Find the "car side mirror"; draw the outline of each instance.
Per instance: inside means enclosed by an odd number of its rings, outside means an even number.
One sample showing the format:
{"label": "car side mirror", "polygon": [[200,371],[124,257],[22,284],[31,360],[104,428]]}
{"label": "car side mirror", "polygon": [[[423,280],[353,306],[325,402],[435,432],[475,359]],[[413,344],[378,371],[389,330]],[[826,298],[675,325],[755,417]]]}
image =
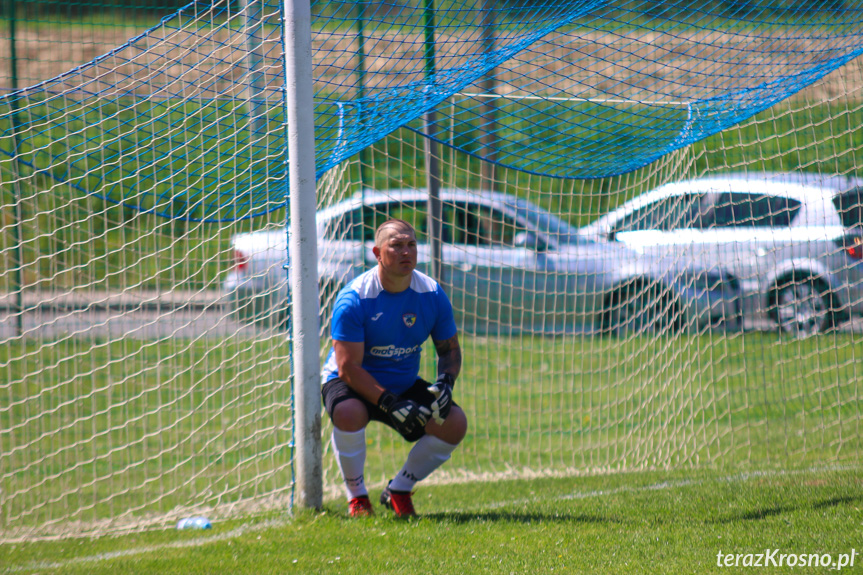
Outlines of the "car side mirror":
{"label": "car side mirror", "polygon": [[526,231],[516,233],[514,240],[514,246],[532,250],[538,252],[544,252],[547,250],[547,246],[537,235],[532,232]]}
{"label": "car side mirror", "polygon": [[616,237],[617,231],[612,229],[607,234],[607,240],[611,242],[612,241],[616,241]]}

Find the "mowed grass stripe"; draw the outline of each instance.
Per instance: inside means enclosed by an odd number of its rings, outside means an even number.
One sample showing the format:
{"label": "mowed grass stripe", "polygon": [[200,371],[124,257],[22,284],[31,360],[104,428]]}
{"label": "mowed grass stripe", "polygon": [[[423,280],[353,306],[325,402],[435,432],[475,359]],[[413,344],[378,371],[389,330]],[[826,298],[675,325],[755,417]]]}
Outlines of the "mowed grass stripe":
{"label": "mowed grass stripe", "polygon": [[[856,392],[860,377],[853,334],[838,334],[790,341],[763,334],[649,338],[524,337],[495,339],[463,337],[465,365],[454,396],[470,415],[470,434],[439,477],[444,480],[481,475],[565,470],[600,471],[734,465],[786,467],[859,461],[862,396]],[[42,348],[36,342],[0,348],[0,364],[8,379],[0,385],[0,475],[7,529],[45,521],[97,521],[134,510],[133,515],[163,514],[196,502],[203,505],[289,492],[290,440],[289,344],[281,338],[265,341],[241,341],[103,342],[93,348],[80,340]],[[390,430],[377,425],[369,428],[368,483],[380,486],[396,472],[409,447]],[[339,477],[330,453],[325,453],[326,484],[338,491]],[[433,378],[434,363],[429,347],[422,374]],[[199,493],[214,494],[201,502]]]}
{"label": "mowed grass stripe", "polygon": [[409,573],[423,572],[504,573],[555,573],[636,571],[645,573],[718,572],[717,553],[763,553],[765,549],[779,549],[784,553],[849,554],[858,542],[862,480],[859,467],[836,469],[816,468],[802,470],[725,473],[714,470],[622,473],[574,478],[551,478],[422,487],[414,498],[423,517],[407,522],[397,520],[379,507],[375,518],[356,520],[346,517],[344,501],[326,505],[323,513],[301,512],[283,524],[284,515],[265,517],[247,523],[217,522],[212,533],[169,530],[106,538],[34,543],[0,547],[1,572],[112,573]]}

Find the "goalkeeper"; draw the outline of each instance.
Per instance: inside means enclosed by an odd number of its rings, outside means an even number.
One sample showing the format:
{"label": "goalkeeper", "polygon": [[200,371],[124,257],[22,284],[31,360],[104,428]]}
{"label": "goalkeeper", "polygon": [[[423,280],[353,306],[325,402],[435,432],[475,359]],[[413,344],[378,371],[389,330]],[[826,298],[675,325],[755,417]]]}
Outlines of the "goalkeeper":
{"label": "goalkeeper", "polygon": [[[376,229],[373,252],[378,262],[377,266],[354,279],[339,294],[335,303],[331,327],[333,344],[322,370],[322,395],[325,407],[333,423],[332,445],[345,483],[351,516],[372,515],[373,510],[364,481],[366,450],[365,429],[370,420],[379,421],[393,428],[409,442],[415,442],[402,468],[383,491],[379,502],[400,517],[416,516],[411,497],[413,487],[447,461],[467,432],[467,419],[463,410],[452,401],[452,389],[460,370],[462,359],[451,304],[441,287],[429,277],[417,270],[417,242],[414,229],[406,221],[390,219]],[[434,385],[419,378],[421,346],[430,335],[438,355],[438,375]]]}

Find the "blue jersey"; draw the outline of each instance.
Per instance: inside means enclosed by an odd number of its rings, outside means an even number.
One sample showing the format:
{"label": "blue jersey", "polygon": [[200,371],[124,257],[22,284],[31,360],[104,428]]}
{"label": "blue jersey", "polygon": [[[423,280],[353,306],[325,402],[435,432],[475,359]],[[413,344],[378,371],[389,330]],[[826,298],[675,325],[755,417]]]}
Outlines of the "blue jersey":
{"label": "blue jersey", "polygon": [[[332,340],[364,343],[364,354],[362,365],[384,388],[398,395],[412,386],[419,374],[422,344],[431,336],[434,341],[446,340],[457,334],[451,303],[437,282],[421,272],[414,271],[409,288],[399,293],[390,293],[383,289],[376,267],[355,278],[338,295],[335,303],[331,327]],[[322,379],[324,383],[338,376],[334,350],[330,349],[322,370]]]}

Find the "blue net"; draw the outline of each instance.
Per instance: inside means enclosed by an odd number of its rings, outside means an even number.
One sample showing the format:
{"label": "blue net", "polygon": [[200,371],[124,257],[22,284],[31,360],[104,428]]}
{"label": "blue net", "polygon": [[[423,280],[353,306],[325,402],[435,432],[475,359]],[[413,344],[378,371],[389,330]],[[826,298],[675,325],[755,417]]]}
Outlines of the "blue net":
{"label": "blue net", "polygon": [[[562,178],[598,178],[626,173],[744,120],[801,90],[861,54],[861,1],[793,3],[789,1],[680,1],[676,2],[524,0],[411,0],[368,2],[317,1],[312,4],[317,176],[401,127],[427,131],[430,137],[496,164],[531,173]],[[250,2],[193,3],[110,53],[61,76],[0,98],[0,169],[4,181],[33,186],[61,186],[141,210],[192,221],[223,221],[257,216],[283,205],[287,194],[283,54],[279,4]],[[422,116],[434,110],[436,122],[423,129]]]}

